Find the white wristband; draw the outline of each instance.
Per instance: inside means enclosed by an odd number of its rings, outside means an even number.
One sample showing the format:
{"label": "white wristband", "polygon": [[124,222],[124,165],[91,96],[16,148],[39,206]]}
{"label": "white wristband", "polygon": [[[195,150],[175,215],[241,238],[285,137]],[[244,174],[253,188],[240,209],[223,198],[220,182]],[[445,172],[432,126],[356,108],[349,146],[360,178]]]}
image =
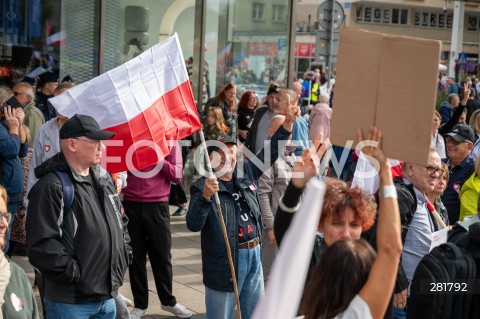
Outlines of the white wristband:
{"label": "white wristband", "polygon": [[381,198],[397,198],[397,193],[396,189],[394,185],[386,185],[381,188],[380,187],[379,196]]}

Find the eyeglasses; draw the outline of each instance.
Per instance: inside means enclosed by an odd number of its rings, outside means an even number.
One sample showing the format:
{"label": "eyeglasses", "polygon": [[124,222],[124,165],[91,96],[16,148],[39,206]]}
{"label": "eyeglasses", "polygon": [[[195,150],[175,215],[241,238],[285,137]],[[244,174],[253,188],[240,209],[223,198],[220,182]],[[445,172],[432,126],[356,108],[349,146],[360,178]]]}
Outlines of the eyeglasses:
{"label": "eyeglasses", "polygon": [[447,137],[446,140],[447,143],[451,143],[455,145],[459,145],[460,144],[468,142],[466,141],[457,141],[451,137]]}
{"label": "eyeglasses", "polygon": [[426,168],[427,174],[432,175],[437,174],[435,173],[439,173],[440,177],[444,172],[444,169],[442,169],[430,166],[427,166]]}
{"label": "eyeglasses", "polygon": [[26,93],[22,92],[13,92],[14,96],[18,96],[22,94],[28,95]]}
{"label": "eyeglasses", "polygon": [[0,212],[1,220],[2,222],[4,218],[7,222],[7,225],[9,225],[12,215],[10,212]]}
{"label": "eyeglasses", "polygon": [[102,145],[101,141],[97,140],[79,139],[81,138],[72,138],[74,139],[82,141],[92,143],[90,144],[95,144],[95,145],[97,148],[101,146]]}

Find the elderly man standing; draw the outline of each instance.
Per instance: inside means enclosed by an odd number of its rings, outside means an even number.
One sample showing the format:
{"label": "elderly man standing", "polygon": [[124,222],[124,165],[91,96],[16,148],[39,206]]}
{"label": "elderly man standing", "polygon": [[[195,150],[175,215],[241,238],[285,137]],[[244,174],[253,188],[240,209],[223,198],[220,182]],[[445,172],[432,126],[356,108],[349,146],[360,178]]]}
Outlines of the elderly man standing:
{"label": "elderly man standing", "polygon": [[[222,229],[213,195],[218,192],[227,230],[234,265],[237,276],[242,318],[251,318],[254,309],[264,291],[263,275],[260,252],[260,241],[262,231],[259,202],[257,194],[258,179],[263,172],[252,162],[247,160],[241,166],[237,166],[237,150],[236,141],[228,138],[223,141],[222,147],[210,146],[208,152],[211,160],[217,159],[217,163],[213,163],[217,176],[207,177],[201,177],[191,187],[191,199],[186,219],[188,229],[192,231],[201,231],[201,238],[203,281],[206,288],[205,298],[206,310],[206,317],[210,319],[231,319],[235,306],[234,289]],[[284,92],[278,92],[278,106],[286,111],[286,119],[271,139],[270,166],[276,161],[279,153],[278,148],[279,140],[287,140],[291,133],[294,121],[299,116],[299,107],[290,105],[290,100],[295,98],[295,94],[290,95]],[[256,155],[260,162],[264,160],[265,153],[263,149]]]}
{"label": "elderly man standing", "polygon": [[16,98],[23,107],[25,114],[24,124],[29,128],[30,132],[30,139],[28,143],[30,147],[33,147],[33,143],[39,129],[45,122],[44,117],[40,109],[35,106],[35,96],[33,88],[31,85],[25,82],[21,82],[13,87],[13,93]]}
{"label": "elderly man standing", "polygon": [[441,199],[448,211],[449,221],[452,226],[459,219],[460,211],[460,198],[461,187],[474,171],[474,160],[470,153],[472,149],[475,138],[475,134],[469,125],[463,124],[459,124],[454,126],[451,132],[445,135],[447,155],[447,159],[444,159],[449,168],[450,174],[448,184],[441,198]]}
{"label": "elderly man standing", "polygon": [[[45,282],[45,306],[48,318],[106,318],[111,319],[115,318],[116,312],[114,297],[116,297],[129,261],[128,255],[126,221],[113,179],[99,164],[104,146],[101,141],[113,137],[114,133],[101,130],[97,122],[91,116],[75,115],[66,122],[60,130],[60,146],[61,152],[49,159],[35,169],[38,180],[29,193],[29,201],[26,225],[27,241],[27,253],[31,264],[43,274]],[[73,197],[70,203],[66,200],[69,196]]]}
{"label": "elderly man standing", "polygon": [[[250,131],[244,146],[256,155],[264,146],[265,141],[267,141],[269,137],[268,130],[272,118],[276,115],[285,115],[286,110],[286,106],[278,104],[278,95],[281,89],[278,83],[272,83],[269,88],[267,95],[267,104],[256,110]],[[297,121],[294,124],[292,134],[292,141],[297,147],[294,155],[301,155],[302,150],[309,147],[308,140],[308,124],[303,117],[299,117]],[[291,106],[296,106],[300,95],[295,92],[290,90],[290,93],[293,94],[289,101]]]}
{"label": "elderly man standing", "polygon": [[404,163],[402,168],[403,178],[399,177],[394,180],[397,192],[402,224],[402,240],[404,245],[400,265],[398,271],[394,297],[394,318],[405,318],[405,308],[407,304],[407,297],[408,285],[412,281],[414,272],[421,259],[429,252],[432,239],[432,233],[438,230],[438,226],[434,218],[427,208],[428,199],[424,195],[433,191],[437,179],[442,175],[443,171],[440,157],[434,148],[431,148],[428,159],[427,166],[421,166],[410,163]]}

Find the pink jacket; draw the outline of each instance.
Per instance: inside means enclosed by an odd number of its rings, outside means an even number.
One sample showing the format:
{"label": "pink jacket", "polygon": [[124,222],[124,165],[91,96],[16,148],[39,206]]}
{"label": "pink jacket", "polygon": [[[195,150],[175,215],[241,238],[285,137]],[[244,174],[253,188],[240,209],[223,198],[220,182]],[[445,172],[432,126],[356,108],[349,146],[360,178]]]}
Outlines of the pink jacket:
{"label": "pink jacket", "polygon": [[[175,145],[167,156],[159,164],[148,167],[138,172],[128,172],[127,182],[127,186],[122,190],[125,200],[140,202],[167,202],[170,191],[170,187],[171,183],[179,183],[182,181],[184,173],[182,161],[181,148],[177,145]],[[160,171],[151,177],[137,177],[138,173],[144,175],[156,168],[157,165],[161,165]]]}
{"label": "pink jacket", "polygon": [[310,128],[309,131],[309,140],[314,141],[319,132],[323,132],[324,138],[329,138],[330,134],[330,123],[332,116],[332,110],[328,104],[322,103],[317,103],[313,108],[310,114],[309,123]]}

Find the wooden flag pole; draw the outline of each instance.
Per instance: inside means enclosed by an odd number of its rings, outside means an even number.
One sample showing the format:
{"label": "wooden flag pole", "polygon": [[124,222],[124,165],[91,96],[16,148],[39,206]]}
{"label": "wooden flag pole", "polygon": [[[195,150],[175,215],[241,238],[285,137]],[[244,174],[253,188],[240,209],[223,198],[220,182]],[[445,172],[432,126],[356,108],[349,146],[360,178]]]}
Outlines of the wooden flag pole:
{"label": "wooden flag pole", "polygon": [[[234,266],[231,254],[231,248],[229,244],[227,232],[221,209],[221,206],[218,194],[218,192],[215,192],[214,195],[220,222],[227,251],[227,255],[230,267],[232,278],[234,290],[236,301],[237,314],[239,319],[242,319],[241,312],[240,303],[237,283]],[[201,141],[205,154],[205,158],[207,165],[209,176],[213,176],[213,172],[206,145],[204,135],[202,130],[199,131]]]}

